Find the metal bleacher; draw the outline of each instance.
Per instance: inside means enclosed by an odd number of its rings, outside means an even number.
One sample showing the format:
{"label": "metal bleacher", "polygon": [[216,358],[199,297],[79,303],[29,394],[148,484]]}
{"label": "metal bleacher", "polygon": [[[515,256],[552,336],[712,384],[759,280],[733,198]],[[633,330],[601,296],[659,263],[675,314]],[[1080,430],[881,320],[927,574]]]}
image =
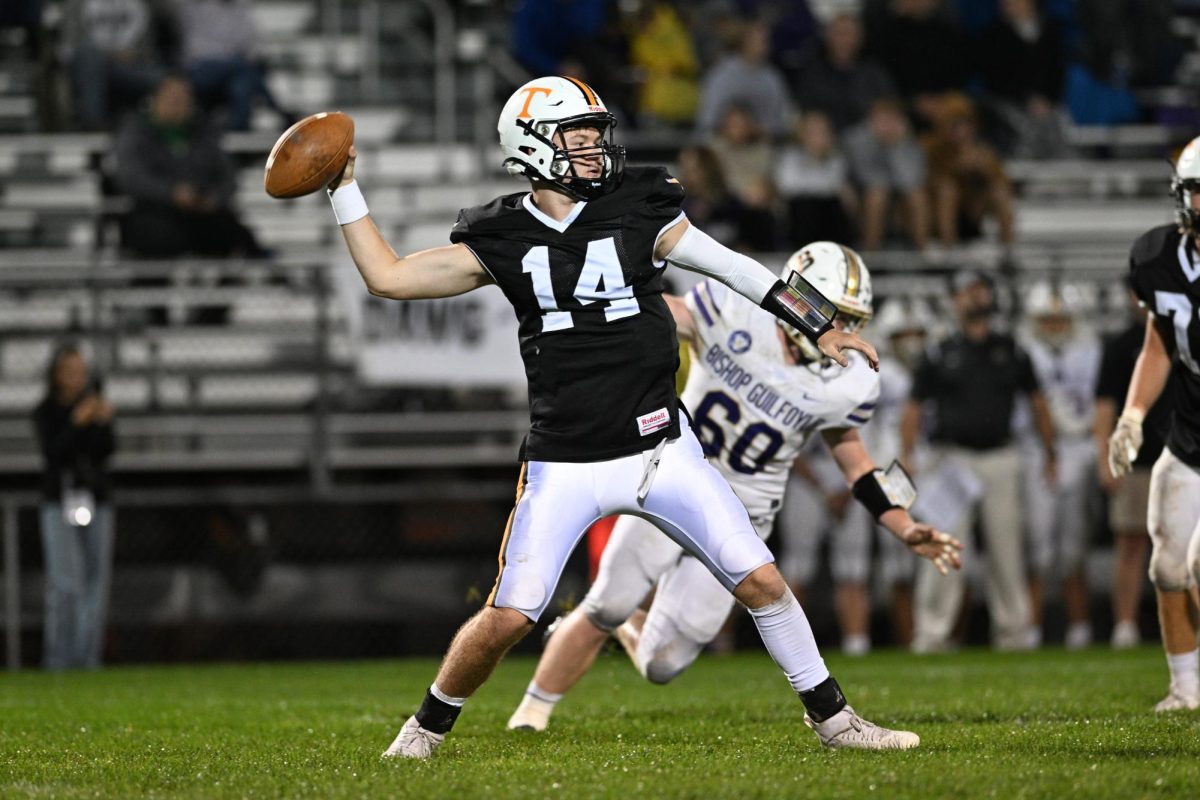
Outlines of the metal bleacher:
{"label": "metal bleacher", "polygon": [[[55,340],[68,331],[94,338],[110,392],[121,411],[121,469],[197,471],[312,468],[385,469],[439,465],[495,465],[511,463],[525,418],[519,402],[485,410],[405,413],[389,408],[358,411],[338,400],[358,393],[345,314],[327,273],[344,251],[322,196],[279,202],[262,193],[262,163],[278,132],[276,119],[265,114],[249,133],[229,134],[225,146],[240,164],[237,203],[246,222],[277,256],[267,263],[183,261],[162,266],[133,262],[118,253],[107,223],[124,201],[102,193],[102,166],[112,143],[105,134],[41,134],[11,124],[0,138],[0,474],[33,471],[37,460],[29,435],[28,413],[41,394],[43,365]],[[306,111],[338,107],[354,116],[362,175],[375,218],[399,252],[444,244],[458,210],[521,186],[498,170],[493,147],[464,141],[435,143],[419,125],[428,123],[406,104],[368,97],[381,47],[356,29],[354,9],[316,0],[264,0],[255,6],[273,87],[286,106]],[[1008,258],[1024,276],[1069,273],[1099,284],[1097,311],[1119,309],[1122,297],[1110,289],[1124,269],[1128,245],[1142,230],[1170,219],[1169,167],[1161,158],[1179,137],[1154,126],[1071,131],[1081,154],[1102,147],[1111,158],[1008,163],[1018,194],[1018,247],[1008,255],[986,245],[929,259],[906,253],[867,254],[880,276],[882,292],[940,292],[940,272],[965,264],[993,266]],[[0,70],[0,91],[11,101],[26,83]],[[196,311],[220,307],[220,324],[196,324]],[[463,106],[471,82],[462,80]]]}

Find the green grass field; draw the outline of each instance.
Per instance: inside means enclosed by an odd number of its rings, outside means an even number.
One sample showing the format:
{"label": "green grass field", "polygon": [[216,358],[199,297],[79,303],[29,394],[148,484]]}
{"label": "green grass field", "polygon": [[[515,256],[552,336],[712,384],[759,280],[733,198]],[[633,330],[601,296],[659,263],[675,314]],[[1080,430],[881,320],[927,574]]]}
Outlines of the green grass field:
{"label": "green grass field", "polygon": [[1000,797],[1189,797],[1200,794],[1200,711],[1158,718],[1149,710],[1165,691],[1166,669],[1157,648],[1125,652],[997,654],[982,651],[931,657],[882,652],[861,660],[829,659],[851,702],[870,719],[907,726],[923,736],[921,749],[900,753],[825,752],[801,721],[802,707],[767,656],[754,653],[701,660],[671,687],[644,684],[621,655],[604,655],[575,693],[562,703],[548,733],[507,732],[503,726],[532,672],[532,659],[512,658],[468,705],[456,729],[431,763],[381,762],[379,755],[419,700],[436,667],[431,660],[184,667],[116,668],[94,673],[51,675],[32,672],[0,676],[0,797],[258,797],[563,798]]}

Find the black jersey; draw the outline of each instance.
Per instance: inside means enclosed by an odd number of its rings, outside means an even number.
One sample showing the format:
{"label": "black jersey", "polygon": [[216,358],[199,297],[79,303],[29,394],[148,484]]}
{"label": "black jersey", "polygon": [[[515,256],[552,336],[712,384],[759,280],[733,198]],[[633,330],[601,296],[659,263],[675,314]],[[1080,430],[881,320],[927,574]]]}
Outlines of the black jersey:
{"label": "black jersey", "polygon": [[683,187],[662,168],[627,168],[620,186],[595,200],[578,203],[568,218],[559,223],[537,209],[529,192],[506,195],[482,206],[461,211],[450,241],[467,245],[511,302],[519,322],[520,348],[528,379],[531,424],[524,455],[530,460],[585,462],[610,459],[652,448],[663,438],[679,436],[678,403],[673,383],[679,352],[673,320],[662,295],[664,262],[656,263],[652,252],[660,232],[682,216]]}
{"label": "black jersey", "polygon": [[1173,224],[1150,229],[1133,244],[1130,259],[1133,288],[1139,299],[1155,316],[1157,329],[1178,366],[1172,370],[1175,384],[1175,405],[1166,443],[1174,455],[1192,467],[1200,467],[1200,333],[1200,259],[1193,237],[1184,237]]}

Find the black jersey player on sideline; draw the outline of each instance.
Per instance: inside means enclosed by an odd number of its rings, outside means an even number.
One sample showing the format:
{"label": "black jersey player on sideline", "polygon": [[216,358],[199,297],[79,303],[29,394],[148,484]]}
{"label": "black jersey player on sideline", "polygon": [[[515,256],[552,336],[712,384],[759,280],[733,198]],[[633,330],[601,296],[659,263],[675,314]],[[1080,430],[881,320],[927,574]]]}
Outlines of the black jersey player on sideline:
{"label": "black jersey player on sideline", "polygon": [[[514,306],[529,387],[532,424],[523,450],[517,500],[500,546],[500,574],[485,606],[458,631],[418,712],[406,722],[384,756],[427,758],[440,745],[468,697],[484,682],[508,649],[527,633],[549,602],[568,556],[589,524],[601,517],[624,512],[648,518],[702,562],[752,613],[767,647],[805,704],[807,721],[826,745],[877,749],[915,747],[917,735],[878,728],[855,714],[821,660],[807,621],[731,489],[707,462],[672,389],[678,349],[672,319],[660,292],[666,261],[717,278],[807,334],[824,353],[844,365],[864,354],[874,366],[877,357],[870,345],[833,324],[834,307],[803,279],[786,284],[759,263],[726,249],[689,224],[680,208],[684,189],[661,168],[624,169],[624,150],[611,142],[614,119],[590,87],[572,78],[548,77],[533,80],[511,95],[497,125],[508,171],[530,178],[533,188],[462,212],[450,238],[454,244],[398,258],[370,220],[350,164],[330,195],[353,259],[371,293],[387,298],[410,299],[452,296],[495,282]],[[955,543],[932,531],[919,534],[956,564]],[[876,480],[869,501],[884,510],[897,505]]]}
{"label": "black jersey player on sideline", "polygon": [[1175,406],[1165,447],[1152,470],[1147,526],[1153,543],[1149,574],[1156,590],[1161,630],[1171,677],[1168,695],[1155,706],[1158,712],[1200,708],[1200,667],[1197,648],[1197,615],[1192,590],[1200,576],[1200,361],[1200,251],[1200,137],[1191,141],[1179,157],[1172,189],[1176,204],[1176,224],[1152,228],[1133,244],[1130,259],[1132,287],[1149,313],[1144,340],[1122,414],[1110,439],[1109,466],[1116,478],[1129,471],[1141,445],[1143,417],[1162,392],[1173,368],[1176,374]]}

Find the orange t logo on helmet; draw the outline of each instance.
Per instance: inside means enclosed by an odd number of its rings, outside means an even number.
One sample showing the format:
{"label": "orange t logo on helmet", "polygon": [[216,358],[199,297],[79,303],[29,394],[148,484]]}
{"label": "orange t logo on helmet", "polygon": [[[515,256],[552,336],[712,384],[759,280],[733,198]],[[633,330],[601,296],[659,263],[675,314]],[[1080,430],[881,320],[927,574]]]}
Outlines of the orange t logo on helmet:
{"label": "orange t logo on helmet", "polygon": [[552,93],[552,89],[545,87],[535,87],[529,87],[524,90],[526,95],[524,104],[521,111],[518,115],[518,119],[525,119],[530,118],[529,107],[534,96],[538,93],[542,93],[548,96]]}

